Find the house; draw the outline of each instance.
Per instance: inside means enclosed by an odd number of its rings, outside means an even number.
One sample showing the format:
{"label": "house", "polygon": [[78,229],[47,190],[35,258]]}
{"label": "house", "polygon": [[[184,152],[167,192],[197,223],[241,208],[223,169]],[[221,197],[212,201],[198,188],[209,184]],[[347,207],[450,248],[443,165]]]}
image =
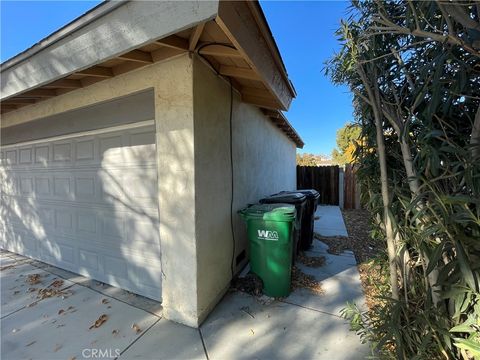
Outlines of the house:
{"label": "house", "polygon": [[1,247],[162,302],[166,318],[195,327],[199,325],[225,293],[232,277],[247,261],[247,242],[244,225],[236,213],[239,209],[270,193],[296,188],[295,151],[304,143],[280,111],[288,109],[295,92],[258,2],[190,1],[122,2],[104,2],[22,53],[1,64],[1,186],[0,240]]}

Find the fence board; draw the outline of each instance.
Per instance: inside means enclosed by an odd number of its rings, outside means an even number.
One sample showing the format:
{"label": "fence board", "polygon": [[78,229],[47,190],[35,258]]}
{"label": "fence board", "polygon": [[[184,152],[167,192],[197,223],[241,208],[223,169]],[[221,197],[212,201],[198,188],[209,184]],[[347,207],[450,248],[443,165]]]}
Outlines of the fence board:
{"label": "fence board", "polygon": [[346,165],[344,175],[345,173],[344,180],[344,209],[360,209],[359,193],[358,188],[356,181],[355,168],[351,165]]}
{"label": "fence board", "polygon": [[297,189],[316,189],[320,194],[320,203],[326,205],[339,205],[339,166],[297,166]]}

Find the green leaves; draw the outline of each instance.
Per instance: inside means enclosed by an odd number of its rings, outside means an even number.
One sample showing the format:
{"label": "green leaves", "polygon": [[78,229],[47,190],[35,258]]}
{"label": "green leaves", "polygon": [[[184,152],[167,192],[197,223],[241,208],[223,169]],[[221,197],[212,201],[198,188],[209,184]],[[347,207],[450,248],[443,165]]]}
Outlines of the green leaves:
{"label": "green leaves", "polygon": [[[390,216],[394,225],[398,247],[409,250],[410,260],[399,259],[399,266],[409,274],[402,289],[404,302],[387,302],[384,308],[356,317],[352,311],[347,313],[361,332],[377,345],[392,344],[399,358],[458,358],[479,355],[480,275],[480,162],[471,141],[475,114],[480,105],[480,49],[472,45],[479,38],[474,26],[480,26],[477,2],[352,1],[352,15],[342,21],[337,33],[342,49],[327,63],[328,73],[334,83],[349,85],[354,97],[355,123],[362,124],[361,133],[363,148],[355,150],[358,167],[357,176],[362,192],[362,200],[381,225],[384,221],[383,216],[378,153],[376,149],[375,125],[371,100],[367,95],[368,87],[378,87],[378,100],[382,117],[381,130],[384,135],[388,170],[388,189],[391,195]],[[380,224],[375,230],[376,236],[385,236],[385,231]],[[369,81],[362,81],[359,74],[359,65]],[[441,301],[434,301],[439,294]]]}

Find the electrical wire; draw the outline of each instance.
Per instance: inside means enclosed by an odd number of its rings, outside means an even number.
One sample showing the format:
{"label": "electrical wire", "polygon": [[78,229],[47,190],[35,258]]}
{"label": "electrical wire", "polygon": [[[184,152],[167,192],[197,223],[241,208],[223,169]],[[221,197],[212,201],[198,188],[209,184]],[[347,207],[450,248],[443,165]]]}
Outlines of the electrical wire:
{"label": "electrical wire", "polygon": [[[236,246],[234,226],[234,172],[233,149],[233,88],[232,81],[230,77],[228,77],[230,88],[230,98],[229,121],[230,162],[231,180],[231,190],[230,213],[230,224],[232,239],[231,271],[231,276],[233,280],[235,272],[235,262]],[[216,73],[218,77],[220,74],[216,68],[200,51],[204,48],[208,46],[215,45],[227,47],[232,49],[236,49],[235,47],[227,44],[211,42],[200,45],[196,51],[199,56],[210,65],[210,66]]]}
{"label": "electrical wire", "polygon": [[235,263],[234,265],[235,260],[236,246],[234,226],[234,208],[233,210],[234,202],[234,172],[233,149],[233,88],[232,83],[229,77],[230,91],[230,114],[229,119],[230,141],[230,158],[231,180],[231,192],[230,215],[230,221],[233,245],[232,249],[231,268],[231,275],[233,279],[235,270]]}
{"label": "electrical wire", "polygon": [[[206,61],[215,72],[218,76],[221,76],[219,72],[209,59],[207,58],[200,52],[203,48],[214,45],[221,46],[236,50],[237,49],[233,46],[228,44],[212,42],[208,42],[201,45],[196,49],[196,53],[205,61]],[[230,83],[231,85],[231,79],[229,76]]]}

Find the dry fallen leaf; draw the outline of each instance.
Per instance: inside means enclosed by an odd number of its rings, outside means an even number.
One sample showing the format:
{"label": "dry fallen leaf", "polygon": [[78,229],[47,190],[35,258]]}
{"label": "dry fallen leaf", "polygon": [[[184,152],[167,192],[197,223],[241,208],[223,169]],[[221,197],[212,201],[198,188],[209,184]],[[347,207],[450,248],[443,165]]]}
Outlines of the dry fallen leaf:
{"label": "dry fallen leaf", "polygon": [[95,323],[90,326],[89,330],[94,328],[98,328],[99,327],[108,320],[108,316],[106,314],[102,314],[95,322]]}
{"label": "dry fallen leaf", "polygon": [[27,276],[26,283],[27,281],[30,285],[34,285],[37,284],[41,282],[40,278],[40,274],[31,274]]}
{"label": "dry fallen leaf", "polygon": [[133,323],[131,327],[136,333],[138,333],[142,331],[140,327],[135,323]]}
{"label": "dry fallen leaf", "polygon": [[321,282],[317,281],[314,276],[307,274],[303,273],[298,267],[294,266],[292,268],[292,279],[291,281],[292,289],[305,288],[310,290],[320,295],[324,295],[324,291],[322,287]]}
{"label": "dry fallen leaf", "polygon": [[58,315],[60,315],[66,312],[64,311],[66,310],[61,309],[58,311]]}
{"label": "dry fallen leaf", "polygon": [[60,279],[57,279],[53,281],[49,286],[49,287],[53,287],[58,288],[62,286],[64,282],[64,281]]}
{"label": "dry fallen leaf", "polygon": [[63,299],[73,294],[73,291],[69,290],[68,291],[64,291],[56,289],[48,288],[44,288],[42,289],[38,289],[37,293],[37,298],[42,299],[53,297],[55,296],[60,297]]}
{"label": "dry fallen leaf", "polygon": [[109,303],[108,299],[104,298],[103,300],[102,298],[102,304],[108,304]]}
{"label": "dry fallen leaf", "polygon": [[308,267],[317,268],[324,266],[326,261],[325,256],[318,256],[320,257],[312,256],[308,256],[304,253],[303,252],[299,252],[297,256],[297,260],[303,264]]}

